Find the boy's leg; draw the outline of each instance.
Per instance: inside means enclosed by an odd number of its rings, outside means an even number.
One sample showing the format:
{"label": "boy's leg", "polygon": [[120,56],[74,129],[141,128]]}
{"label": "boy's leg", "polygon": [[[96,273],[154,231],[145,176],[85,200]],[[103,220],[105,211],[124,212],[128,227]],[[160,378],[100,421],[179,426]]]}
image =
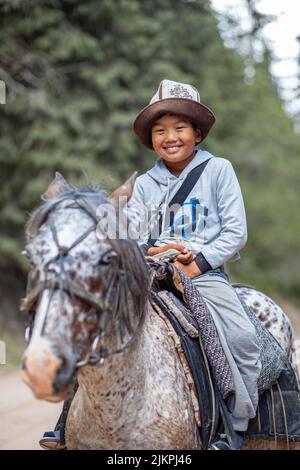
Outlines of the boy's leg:
{"label": "boy's leg", "polygon": [[254,327],[247,316],[237,295],[233,287],[224,279],[218,276],[207,273],[193,279],[193,283],[203,297],[212,316],[220,337],[220,340],[232,371],[236,395],[234,407],[232,415],[233,421],[233,426],[236,431],[243,431],[247,430],[249,419],[255,418],[258,399],[257,381],[261,370],[260,355],[260,349],[257,343],[255,331]]}

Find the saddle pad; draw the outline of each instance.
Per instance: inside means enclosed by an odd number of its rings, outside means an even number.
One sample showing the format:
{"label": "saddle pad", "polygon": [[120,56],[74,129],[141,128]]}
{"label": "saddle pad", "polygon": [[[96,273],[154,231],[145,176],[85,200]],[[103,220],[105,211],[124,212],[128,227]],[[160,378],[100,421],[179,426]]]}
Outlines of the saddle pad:
{"label": "saddle pad", "polygon": [[173,314],[177,319],[184,330],[188,333],[190,337],[195,338],[199,338],[198,325],[196,320],[190,311],[185,306],[178,297],[175,296],[172,292],[166,291],[159,291],[158,294],[169,308]]}

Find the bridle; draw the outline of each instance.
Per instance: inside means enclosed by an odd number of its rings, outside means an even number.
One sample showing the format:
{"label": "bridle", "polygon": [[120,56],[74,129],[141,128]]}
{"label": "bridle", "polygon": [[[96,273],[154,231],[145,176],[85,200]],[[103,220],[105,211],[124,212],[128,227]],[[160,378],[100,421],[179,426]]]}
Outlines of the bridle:
{"label": "bridle", "polygon": [[[98,331],[92,343],[90,350],[84,359],[78,360],[76,364],[76,370],[86,365],[95,365],[99,366],[103,365],[105,359],[110,356],[121,353],[133,343],[140,332],[144,320],[146,308],[141,315],[136,329],[126,344],[119,348],[110,351],[101,345],[101,340],[107,333],[107,328],[110,321],[116,317],[117,311],[119,305],[120,283],[126,274],[119,255],[119,262],[113,273],[111,281],[104,296],[88,292],[76,282],[72,281],[65,269],[64,262],[70,251],[70,250],[79,244],[91,233],[95,230],[101,218],[96,216],[93,208],[89,201],[79,193],[75,193],[74,198],[75,207],[84,210],[85,213],[89,215],[93,222],[91,226],[68,247],[63,246],[59,244],[57,232],[54,222],[52,211],[48,215],[50,228],[58,253],[45,264],[44,269],[45,279],[32,287],[31,275],[29,274],[26,296],[23,300],[21,306],[21,310],[27,312],[29,316],[29,324],[26,329],[25,336],[26,341],[29,343],[32,334],[35,312],[35,307],[41,295],[45,289],[50,289],[50,294],[47,309],[44,309],[43,318],[39,320],[41,324],[41,334],[45,326],[53,293],[59,289],[62,300],[62,293],[66,291],[73,300],[76,297],[82,300],[87,304],[90,305],[92,310],[98,314]],[[54,262],[58,262],[60,267],[59,274],[51,272],[50,277],[48,267]]]}

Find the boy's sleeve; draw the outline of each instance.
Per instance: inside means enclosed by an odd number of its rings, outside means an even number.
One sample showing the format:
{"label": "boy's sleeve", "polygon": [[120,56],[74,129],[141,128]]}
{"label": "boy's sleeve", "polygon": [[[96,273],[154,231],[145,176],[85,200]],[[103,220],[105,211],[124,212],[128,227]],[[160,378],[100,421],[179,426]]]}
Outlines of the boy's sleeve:
{"label": "boy's sleeve", "polygon": [[217,178],[216,187],[217,203],[217,207],[221,225],[221,231],[219,236],[209,244],[205,245],[197,256],[195,260],[202,271],[201,264],[204,270],[203,272],[211,268],[216,268],[222,265],[229,260],[245,246],[247,239],[247,226],[246,217],[243,199],[239,183],[233,168],[230,162],[226,160],[226,164],[222,168]]}

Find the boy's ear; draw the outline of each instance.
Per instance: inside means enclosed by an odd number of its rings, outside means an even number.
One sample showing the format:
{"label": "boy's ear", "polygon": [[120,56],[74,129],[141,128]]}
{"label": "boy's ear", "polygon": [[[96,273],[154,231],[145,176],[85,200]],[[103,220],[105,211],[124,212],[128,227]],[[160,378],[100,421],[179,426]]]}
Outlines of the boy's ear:
{"label": "boy's ear", "polygon": [[202,135],[200,127],[197,127],[196,130],[196,144],[199,144],[202,140]]}
{"label": "boy's ear", "polygon": [[[132,195],[135,182],[138,172],[134,172],[126,182],[110,194],[107,199],[114,205],[118,208],[120,206],[120,202],[128,202],[130,199]],[[119,200],[122,198],[122,201]]]}

